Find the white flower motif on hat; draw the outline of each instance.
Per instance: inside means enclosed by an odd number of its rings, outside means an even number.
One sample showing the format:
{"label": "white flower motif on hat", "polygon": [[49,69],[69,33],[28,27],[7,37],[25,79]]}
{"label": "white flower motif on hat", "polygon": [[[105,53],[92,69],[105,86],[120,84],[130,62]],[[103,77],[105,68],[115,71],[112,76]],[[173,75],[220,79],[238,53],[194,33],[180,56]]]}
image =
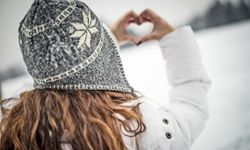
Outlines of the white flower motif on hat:
{"label": "white flower motif on hat", "polygon": [[75,38],[80,38],[79,41],[77,48],[80,48],[84,43],[89,47],[90,47],[92,34],[98,32],[98,30],[96,26],[96,18],[92,19],[91,17],[91,13],[90,11],[86,14],[83,10],[83,23],[72,23],[72,27],[73,25],[75,29],[76,29],[70,37]]}

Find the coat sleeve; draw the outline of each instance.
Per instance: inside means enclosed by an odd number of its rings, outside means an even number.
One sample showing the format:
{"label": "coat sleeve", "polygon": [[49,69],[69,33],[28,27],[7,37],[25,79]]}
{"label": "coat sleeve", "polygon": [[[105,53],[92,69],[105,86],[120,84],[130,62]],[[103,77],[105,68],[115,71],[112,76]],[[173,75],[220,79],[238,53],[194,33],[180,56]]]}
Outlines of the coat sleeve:
{"label": "coat sleeve", "polygon": [[201,56],[198,45],[193,32],[191,28],[189,26],[183,27],[163,37],[160,41],[160,45],[162,52],[166,65],[169,83],[171,84],[172,88],[170,92],[170,98],[168,106],[163,106],[160,108],[165,110],[171,116],[176,136],[175,138],[177,143],[173,145],[183,145],[181,144],[177,144],[178,142],[183,143],[183,140],[186,146],[190,146],[193,142],[199,135],[204,127],[205,123],[208,118],[208,110],[207,99],[206,95],[210,86],[211,82],[207,75],[205,70],[202,64]]}

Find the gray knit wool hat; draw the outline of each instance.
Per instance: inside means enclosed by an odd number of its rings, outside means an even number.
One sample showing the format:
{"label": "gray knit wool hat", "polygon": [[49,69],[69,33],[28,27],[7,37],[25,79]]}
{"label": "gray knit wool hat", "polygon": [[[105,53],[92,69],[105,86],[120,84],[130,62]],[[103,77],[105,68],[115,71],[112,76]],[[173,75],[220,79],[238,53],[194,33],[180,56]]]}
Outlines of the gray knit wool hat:
{"label": "gray knit wool hat", "polygon": [[19,31],[19,41],[25,63],[28,71],[33,78],[34,82],[34,88],[41,89],[79,90],[108,90],[133,93],[135,91],[129,84],[125,76],[119,53],[119,49],[114,38],[108,29],[100,23],[98,18],[90,9],[87,5],[80,1],[76,0],[35,0],[30,9],[20,24]]}

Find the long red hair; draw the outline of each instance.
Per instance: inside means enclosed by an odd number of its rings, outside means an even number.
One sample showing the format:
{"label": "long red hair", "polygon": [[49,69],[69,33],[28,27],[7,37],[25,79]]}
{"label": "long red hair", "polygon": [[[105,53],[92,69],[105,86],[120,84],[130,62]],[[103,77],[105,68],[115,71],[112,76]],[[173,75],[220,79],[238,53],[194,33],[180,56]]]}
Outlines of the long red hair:
{"label": "long red hair", "polygon": [[[74,91],[50,90],[41,90],[35,89],[21,94],[15,105],[12,109],[7,110],[5,106],[13,100],[1,100],[0,104],[3,115],[2,121],[0,123],[0,150],[62,150],[61,144],[66,143],[70,144],[74,150],[127,150],[122,138],[122,128],[129,134],[128,136],[135,136],[145,131],[145,127],[139,109],[139,104],[132,107],[126,107],[120,104],[126,102],[133,101],[139,98],[136,94],[106,91],[86,91],[82,90]],[[136,122],[137,126],[135,127],[131,126],[131,121]],[[118,114],[123,118],[115,116]]]}

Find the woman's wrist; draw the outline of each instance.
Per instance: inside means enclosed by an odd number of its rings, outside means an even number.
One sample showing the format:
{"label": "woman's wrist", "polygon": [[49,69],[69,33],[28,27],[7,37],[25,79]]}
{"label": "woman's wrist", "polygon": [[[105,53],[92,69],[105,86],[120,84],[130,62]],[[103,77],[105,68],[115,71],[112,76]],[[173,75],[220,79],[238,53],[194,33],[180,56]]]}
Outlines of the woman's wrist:
{"label": "woman's wrist", "polygon": [[160,36],[158,40],[160,40],[165,36],[177,30],[176,29],[176,28],[171,25],[167,22],[163,20],[162,23],[162,31],[159,31],[159,34]]}
{"label": "woman's wrist", "polygon": [[114,37],[116,38],[117,42],[121,42],[118,40],[120,40],[117,34],[113,28],[111,28],[111,31]]}

